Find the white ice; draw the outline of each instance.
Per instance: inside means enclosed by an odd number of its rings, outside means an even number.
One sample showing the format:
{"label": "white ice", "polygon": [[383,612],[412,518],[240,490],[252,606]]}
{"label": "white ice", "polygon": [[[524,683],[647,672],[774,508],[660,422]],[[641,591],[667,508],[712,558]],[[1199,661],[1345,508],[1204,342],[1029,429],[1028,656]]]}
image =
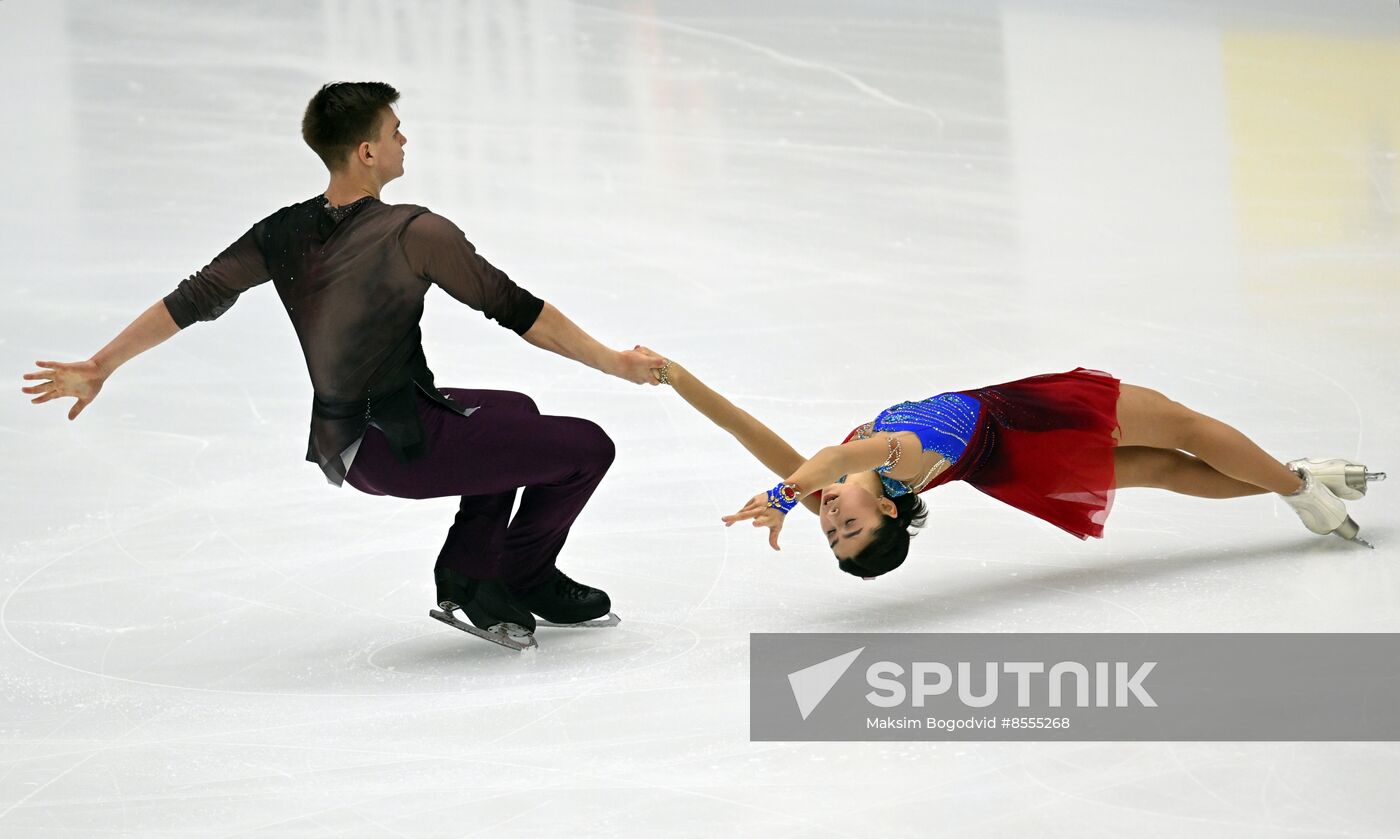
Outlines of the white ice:
{"label": "white ice", "polygon": [[332,489],[304,457],[310,390],[296,341],[269,285],[122,368],[77,422],[64,419],[70,401],[30,406],[19,378],[37,359],[82,360],[266,213],[320,192],[325,174],[297,134],[301,108],[321,82],[383,78],[401,88],[408,171],[383,197],[426,205],[456,220],[487,257],[612,346],[645,343],[681,361],[808,452],[831,442],[890,402],[1082,365],[1102,368],[1238,426],[1278,457],[1343,456],[1400,472],[1400,9],[1392,2],[724,2],[217,2],[6,0],[0,3],[4,202],[0,204],[0,365],[14,388],[0,406],[0,836],[765,836],[1383,836],[1400,826],[1396,743],[752,743],[748,732],[748,632],[871,631],[1400,631],[1400,484],[1379,484],[1351,510],[1377,550],[1311,534],[1272,496],[1210,502],[1139,489],[1120,493],[1104,540],[1084,543],[959,485],[927,495],[934,516],[904,569],[870,584],[838,573],[810,516],[790,522],[781,554],[718,519],[773,479],[666,389],[633,387],[536,350],[435,291],[425,321],[427,355],[443,385],[524,389],[548,412],[592,417],[618,441],[618,462],[572,534],[560,566],[611,593],[624,623],[613,631],[541,631],[538,654],[521,658],[430,621],[431,566],[456,501],[403,501]]}

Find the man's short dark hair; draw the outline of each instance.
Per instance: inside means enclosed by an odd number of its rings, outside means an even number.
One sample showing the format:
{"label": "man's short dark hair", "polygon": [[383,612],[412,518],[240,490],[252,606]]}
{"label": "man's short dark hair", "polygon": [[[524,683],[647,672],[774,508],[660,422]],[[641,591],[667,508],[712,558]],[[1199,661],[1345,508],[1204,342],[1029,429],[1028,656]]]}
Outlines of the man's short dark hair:
{"label": "man's short dark hair", "polygon": [[302,122],[302,134],[305,141],[331,171],[343,170],[349,156],[360,143],[376,139],[385,107],[394,104],[399,98],[399,92],[389,84],[381,82],[333,82],[323,86],[308,103]]}
{"label": "man's short dark hair", "polygon": [[882,522],[871,540],[861,552],[847,560],[839,560],[838,565],[843,572],[864,577],[874,577],[882,575],[900,566],[905,560],[913,532],[925,524],[927,517],[927,508],[914,492],[891,499],[896,507],[896,516],[892,518],[882,516]]}

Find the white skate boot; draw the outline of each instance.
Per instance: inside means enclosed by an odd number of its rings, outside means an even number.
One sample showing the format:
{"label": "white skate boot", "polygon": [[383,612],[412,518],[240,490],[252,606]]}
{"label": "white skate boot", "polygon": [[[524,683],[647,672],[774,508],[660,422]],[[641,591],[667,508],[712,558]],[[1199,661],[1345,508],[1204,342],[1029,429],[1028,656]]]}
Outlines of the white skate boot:
{"label": "white skate boot", "polygon": [[1305,470],[1312,474],[1336,496],[1345,500],[1357,500],[1362,498],[1367,490],[1368,482],[1386,480],[1386,472],[1368,472],[1365,466],[1342,459],[1322,459],[1310,458],[1291,461],[1286,464],[1288,468],[1294,471]]}
{"label": "white skate boot", "polygon": [[1359,538],[1359,527],[1348,515],[1344,504],[1313,474],[1303,469],[1296,470],[1305,483],[1295,494],[1281,496],[1295,511],[1308,529],[1320,535],[1334,534],[1342,538],[1362,544],[1370,548],[1374,546]]}

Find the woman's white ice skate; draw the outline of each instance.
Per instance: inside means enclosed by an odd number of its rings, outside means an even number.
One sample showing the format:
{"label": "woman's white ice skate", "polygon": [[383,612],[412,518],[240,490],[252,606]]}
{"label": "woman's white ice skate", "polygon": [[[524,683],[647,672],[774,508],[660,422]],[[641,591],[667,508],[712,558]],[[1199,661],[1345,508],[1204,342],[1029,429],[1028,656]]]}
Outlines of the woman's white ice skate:
{"label": "woman's white ice skate", "polygon": [[1319,478],[1306,469],[1295,469],[1305,483],[1295,494],[1281,496],[1295,511],[1308,529],[1320,535],[1334,534],[1342,538],[1373,548],[1374,546],[1359,537],[1359,527],[1349,516],[1344,505]]}
{"label": "woman's white ice skate", "polygon": [[1339,458],[1329,459],[1309,458],[1291,461],[1286,464],[1288,468],[1296,472],[1302,470],[1309,472],[1339,498],[1346,500],[1359,500],[1365,495],[1369,482],[1386,480],[1386,472],[1368,472],[1366,466]]}

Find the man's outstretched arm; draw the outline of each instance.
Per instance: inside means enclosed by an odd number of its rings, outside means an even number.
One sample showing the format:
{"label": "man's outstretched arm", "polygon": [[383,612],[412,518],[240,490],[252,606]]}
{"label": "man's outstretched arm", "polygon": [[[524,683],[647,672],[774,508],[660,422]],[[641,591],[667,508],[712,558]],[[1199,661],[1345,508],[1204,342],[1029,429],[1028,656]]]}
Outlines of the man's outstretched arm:
{"label": "man's outstretched arm", "polygon": [[111,373],[128,360],[161,343],[180,331],[163,300],[158,300],[138,317],[100,351],[86,361],[70,363],[38,360],[35,365],[45,369],[23,375],[25,380],[40,380],[39,384],[21,389],[28,394],[39,394],[30,402],[38,404],[62,397],[75,397],[77,401],[68,412],[68,419],[73,420],[94,400]]}
{"label": "man's outstretched arm", "polygon": [[267,280],[269,276],[250,230],[203,269],[180,283],[175,291],[150,306],[100,351],[85,362],[36,361],[36,366],[44,369],[23,375],[25,380],[38,380],[39,384],[22,388],[23,392],[38,395],[30,401],[37,405],[61,397],[77,398],[67,418],[72,421],[95,399],[109,376],[125,362],[161,343],[197,320],[213,320],[232,306],[242,292]]}
{"label": "man's outstretched arm", "polygon": [[133,321],[115,338],[90,359],[108,375],[129,360],[161,343],[181,331],[164,300],[158,300]]}
{"label": "man's outstretched arm", "polygon": [[615,351],[598,342],[547,301],[535,321],[522,337],[533,345],[586,365],[607,374],[616,376],[637,384],[657,384],[651,370],[662,366],[663,360],[655,354],[639,350]]}

